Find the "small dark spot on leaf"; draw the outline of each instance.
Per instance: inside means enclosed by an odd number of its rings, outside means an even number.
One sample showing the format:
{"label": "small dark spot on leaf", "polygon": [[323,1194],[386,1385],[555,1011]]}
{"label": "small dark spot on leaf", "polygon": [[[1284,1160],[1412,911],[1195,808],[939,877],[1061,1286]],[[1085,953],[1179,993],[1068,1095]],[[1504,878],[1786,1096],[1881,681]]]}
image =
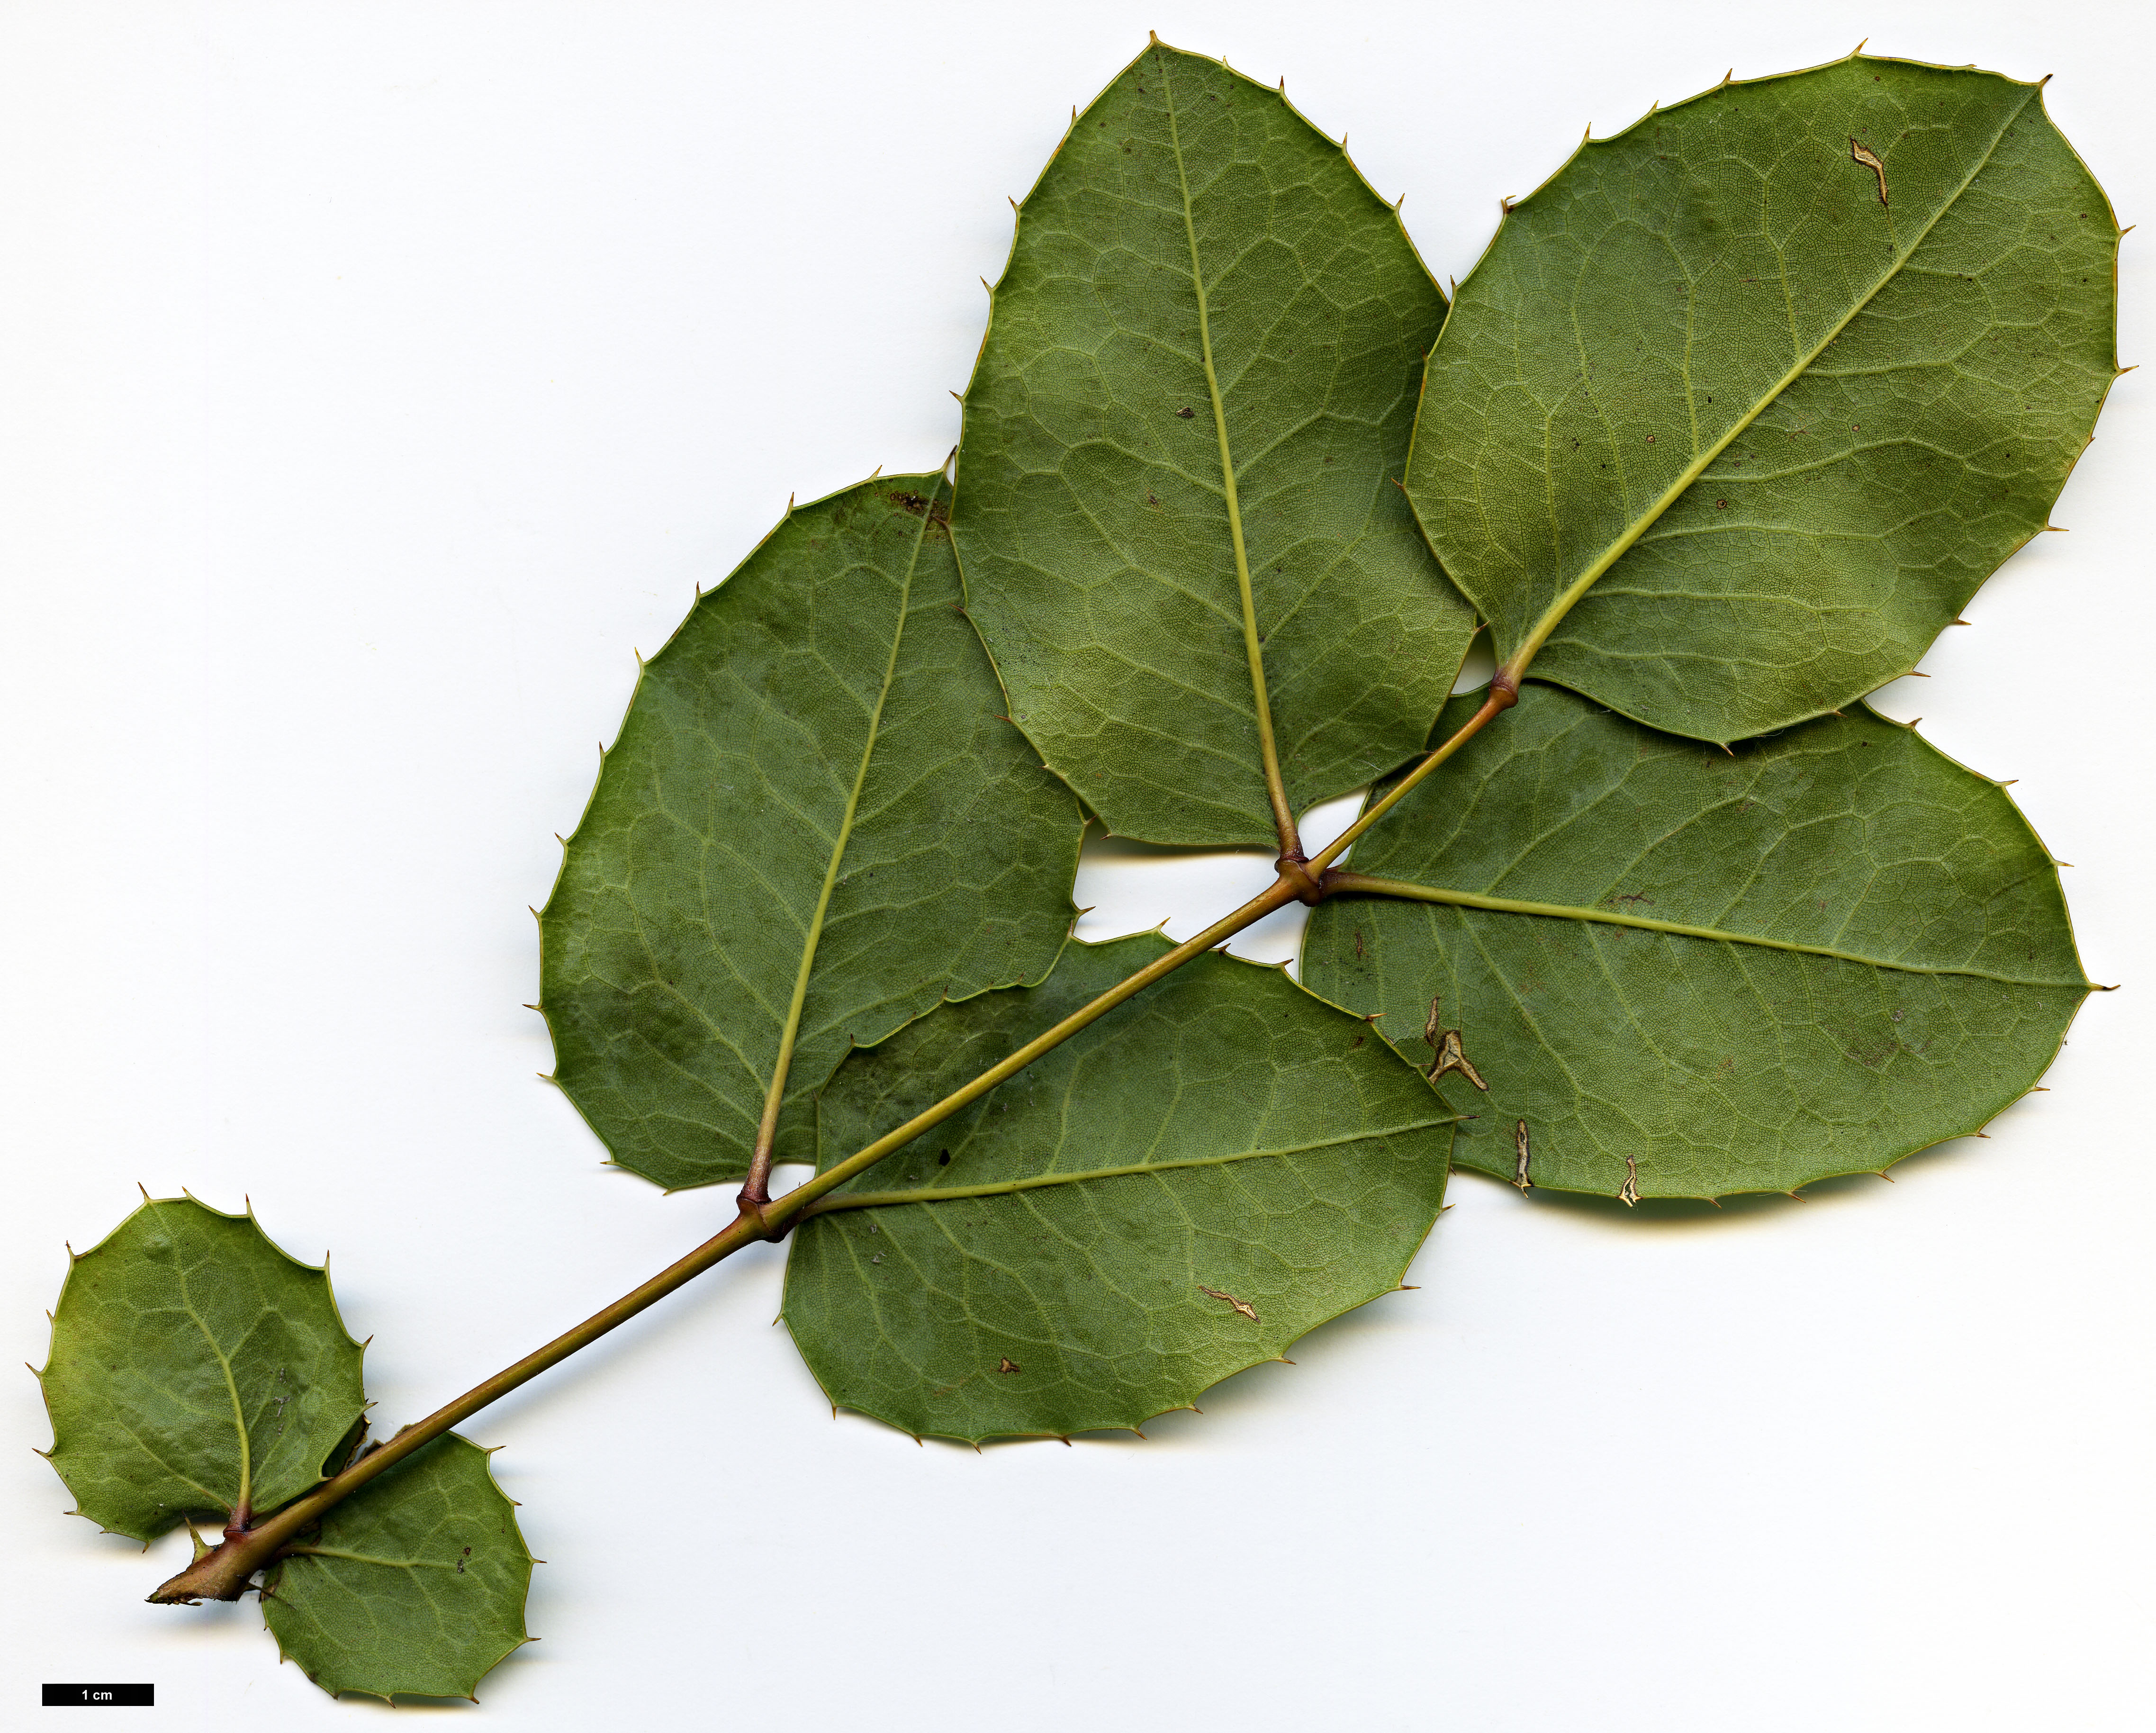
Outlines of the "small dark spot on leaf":
{"label": "small dark spot on leaf", "polygon": [[952,1157],[951,1151],[947,1148],[939,1152],[938,1161],[938,1166],[947,1166],[951,1162]]}
{"label": "small dark spot on leaf", "polygon": [[1015,1374],[1020,1372],[1022,1368],[1007,1357],[999,1357],[999,1361],[997,1370],[999,1374]]}
{"label": "small dark spot on leaf", "polygon": [[1188,420],[1194,418],[1194,410],[1188,407],[1179,408],[1175,413],[1178,418]]}

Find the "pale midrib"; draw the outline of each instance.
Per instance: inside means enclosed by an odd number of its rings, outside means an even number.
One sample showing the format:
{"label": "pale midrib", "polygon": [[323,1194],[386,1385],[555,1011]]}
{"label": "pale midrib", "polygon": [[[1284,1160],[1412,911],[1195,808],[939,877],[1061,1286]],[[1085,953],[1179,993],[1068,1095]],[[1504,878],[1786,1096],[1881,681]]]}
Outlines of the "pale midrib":
{"label": "pale midrib", "polygon": [[1456,1123],[1456,1116],[1449,1115],[1393,1126],[1355,1132],[1296,1146],[1122,1166],[1061,1174],[1050,1174],[970,1187],[832,1195],[811,1204],[804,1216],[852,1209],[932,1202],[1007,1195],[1051,1187],[1226,1165],[1250,1160],[1281,1158],[1351,1144],[1373,1141]]}
{"label": "pale midrib", "polygon": [[916,570],[920,551],[933,521],[932,505],[923,510],[921,522],[901,587],[892,643],[883,680],[870,720],[860,763],[846,802],[817,902],[803,941],[801,959],[783,1027],[752,1154],[752,1161],[774,1151],[778,1121],[822,931],[880,734],[882,713],[896,679],[910,607],[911,586]]}
{"label": "pale midrib", "polygon": [[1946,213],[1953,208],[1994,154],[1999,144],[2035,94],[2033,89],[2008,116],[1963,180],[1873,285],[1816,343],[1792,365],[1710,449],[1697,456],[1670,486],[1555,600],[1505,664],[1515,677],[1520,676],[1570,610],[1703,474],[1716,459],[1815,362],[1823,351],[1904,268]]}
{"label": "pale midrib", "polygon": [[429,1560],[399,1560],[382,1559],[335,1548],[307,1546],[285,1548],[286,1555],[338,1559],[389,1568],[407,1569],[430,1568],[454,1569],[451,1561]]}
{"label": "pale midrib", "polygon": [[1161,83],[1178,182],[1197,311],[1201,359],[1214,424],[1224,485],[1224,495],[1239,590],[1245,642],[1265,782],[1277,833],[1283,852],[1298,847],[1296,827],[1281,771],[1270,710],[1229,433],[1210,342],[1209,309],[1170,76],[1163,66]]}
{"label": "pale midrib", "polygon": [[246,1510],[251,1507],[252,1489],[251,1441],[246,1423],[244,1408],[229,1360],[192,1302],[177,1240],[174,1243],[174,1274],[183,1308],[203,1335],[223,1376],[233,1411],[239,1457],[239,1470],[237,1497],[239,1510]]}
{"label": "pale midrib", "polygon": [[1363,893],[1501,913],[1569,920],[1826,957],[1872,967],[1917,974],[1975,977],[2010,986],[2042,988],[2087,987],[2086,982],[2016,977],[1969,967],[1919,965],[1876,957],[1827,946],[1588,908],[1505,898],[1354,874],[1343,889]]}

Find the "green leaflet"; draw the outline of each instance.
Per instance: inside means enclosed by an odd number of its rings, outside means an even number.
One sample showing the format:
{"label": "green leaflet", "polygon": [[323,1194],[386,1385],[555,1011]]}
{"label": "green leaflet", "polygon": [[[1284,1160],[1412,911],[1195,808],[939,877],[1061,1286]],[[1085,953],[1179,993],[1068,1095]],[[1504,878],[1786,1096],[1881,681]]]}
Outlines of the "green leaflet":
{"label": "green leaflet", "polygon": [[[41,1377],[54,1428],[52,1462],[91,1520],[146,1543],[187,1516],[225,1517],[244,1509],[258,1524],[342,1467],[362,1433],[361,1349],[339,1319],[325,1269],[293,1260],[264,1235],[250,1215],[227,1215],[185,1197],[148,1201],[94,1249],[75,1257],[54,1316],[52,1351]],[[452,1434],[393,1467],[324,1515],[318,1535],[268,1574],[264,1614],[286,1653],[327,1690],[469,1695],[483,1674],[523,1640],[522,1604],[531,1561],[482,1452]]]}
{"label": "green leaflet", "polygon": [[1172,844],[1272,843],[1252,664],[1260,656],[1287,794],[1295,810],[1361,784],[1417,750],[1462,660],[1474,623],[1430,556],[1398,492],[1420,367],[1445,309],[1389,207],[1278,92],[1156,42],[1079,117],[1025,203],[966,403],[953,525],[972,608],[1027,736],[1115,833]]}
{"label": "green leaflet", "polygon": [[[1455,1029],[1488,1094],[1447,1074],[1446,1096],[1478,1118],[1460,1126],[1460,1162],[1510,1179],[1516,1175],[1516,1125],[1526,1122],[1533,1185],[1640,1197],[1786,1189],[1829,1175],[1875,1169],[1980,1125],[2036,1082],[2089,987],[2077,958],[2053,862],[2003,791],[1868,710],[1739,746],[1734,754],[1642,729],[1568,692],[1530,683],[1518,706],[1355,846],[1354,872],[1549,911],[1348,897],[1321,905],[1306,933],[1301,974],[1315,992],[1383,1016],[1392,1043],[1414,1052],[1436,1000],[1439,1029]],[[1448,710],[1440,732],[1465,717],[1471,696]],[[1656,931],[1662,924],[1712,930],[1716,938]]]}
{"label": "green leaflet", "polygon": [[[808,1218],[793,1238],[783,1315],[829,1398],[913,1433],[963,1438],[1132,1427],[1282,1350],[1320,1322],[1395,1288],[1442,1204],[1451,1115],[1425,1084],[1359,1020],[1302,990],[1280,972],[1210,953],[1196,960],[837,1192],[835,1211]],[[1096,946],[1074,942],[1045,984],[943,1008],[840,1067],[819,1110],[827,1166],[1162,954],[1168,941],[1148,934]]]}
{"label": "green leaflet", "polygon": [[98,1246],[74,1258],[54,1315],[49,1363],[39,1374],[55,1435],[49,1459],[78,1501],[79,1512],[107,1530],[147,1542],[192,1515],[224,1519],[244,1507],[266,1513],[312,1487],[362,1416],[362,1349],[339,1319],[325,1269],[290,1259],[264,1236],[249,1213],[228,1215],[184,1197],[147,1200]]}
{"label": "green leaflet", "polygon": [[557,1046],[557,1079],[623,1166],[672,1188],[738,1178],[746,1169],[774,1072],[788,1063],[777,1158],[813,1161],[812,1099],[853,1042],[876,1042],[938,1002],[1041,977],[1065,936],[1082,816],[1009,722],[993,672],[963,613],[940,475],[881,477],[794,510],[643,668],[637,691],[542,918],[543,1008]]}
{"label": "green leaflet", "polygon": [[487,1451],[451,1433],[393,1467],[325,1515],[318,1538],[304,1543],[266,1576],[264,1614],[283,1655],[330,1694],[471,1697],[485,1673],[526,1641],[523,1608],[533,1561],[517,1526],[511,1501],[490,1475]]}
{"label": "green leaflet", "polygon": [[1534,670],[1650,725],[1720,742],[1750,736],[1835,709],[1907,670],[1998,564],[2043,525],[2113,379],[2116,222],[2102,192],[2044,113],[2038,87],[1979,72],[1856,57],[1810,71],[1718,88],[1581,149],[1548,184],[1510,211],[1432,352],[1406,489],[1445,569],[1492,624],[1501,661],[1535,653]]}

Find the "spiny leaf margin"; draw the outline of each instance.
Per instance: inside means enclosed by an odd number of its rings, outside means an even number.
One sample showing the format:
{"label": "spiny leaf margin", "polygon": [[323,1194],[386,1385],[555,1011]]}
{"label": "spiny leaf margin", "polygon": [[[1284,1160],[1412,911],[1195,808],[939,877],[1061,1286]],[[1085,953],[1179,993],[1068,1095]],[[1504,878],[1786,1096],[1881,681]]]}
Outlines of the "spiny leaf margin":
{"label": "spiny leaf margin", "polygon": [[[37,1371],[54,1433],[48,1459],[79,1500],[76,1514],[146,1545],[191,1515],[226,1520],[244,1503],[259,1515],[288,1503],[321,1479],[326,1461],[350,1435],[363,1409],[362,1345],[344,1327],[324,1265],[309,1265],[271,1242],[248,1207],[237,1213],[218,1211],[188,1194],[151,1199],[144,1202],[89,1252],[74,1254],[53,1314],[47,1366]],[[199,1299],[189,1291],[183,1267],[161,1268],[183,1240],[198,1268],[215,1266],[218,1279]],[[260,1304],[242,1327],[231,1314],[243,1279],[254,1281]],[[157,1320],[182,1313],[193,1327],[165,1331]],[[109,1341],[96,1325],[106,1311],[114,1333]]]}

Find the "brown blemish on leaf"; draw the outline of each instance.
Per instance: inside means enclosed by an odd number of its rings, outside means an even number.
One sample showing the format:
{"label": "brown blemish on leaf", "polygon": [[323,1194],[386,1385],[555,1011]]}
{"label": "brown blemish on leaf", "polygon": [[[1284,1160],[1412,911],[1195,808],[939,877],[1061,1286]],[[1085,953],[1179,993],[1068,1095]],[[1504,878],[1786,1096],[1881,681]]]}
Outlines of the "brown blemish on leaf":
{"label": "brown blemish on leaf", "polygon": [[1617,1196],[1619,1200],[1629,1207],[1636,1206],[1638,1198],[1636,1158],[1628,1154],[1625,1158],[1626,1177]]}
{"label": "brown blemish on leaf", "polygon": [[1434,997],[1422,1038],[1433,1049],[1433,1060],[1427,1076],[1433,1084],[1449,1071],[1458,1070],[1479,1090],[1487,1094],[1487,1086],[1466,1055],[1460,1030],[1441,1030],[1439,1014],[1440,999]]}
{"label": "brown blemish on leaf", "polygon": [[1259,1321],[1259,1315],[1250,1304],[1237,1299],[1227,1293],[1199,1284],[1198,1291],[1228,1304],[1233,1310],[1255,1322]]}
{"label": "brown blemish on leaf", "polygon": [[1529,1175],[1531,1152],[1530,1137],[1527,1122],[1522,1119],[1516,1121],[1516,1171],[1512,1183],[1523,1192],[1532,1187]]}
{"label": "brown blemish on leaf", "polygon": [[1001,1357],[996,1371],[1002,1374],[1015,1374],[1020,1372],[1022,1368],[1007,1357]]}
{"label": "brown blemish on leaf", "polygon": [[1887,178],[1883,162],[1868,148],[1852,136],[1850,141],[1852,161],[1873,170],[1877,177],[1879,199],[1883,208],[1888,204]]}
{"label": "brown blemish on leaf", "polygon": [[891,501],[914,515],[923,516],[937,524],[947,524],[949,513],[943,505],[916,493],[901,491],[891,493],[889,496]]}

